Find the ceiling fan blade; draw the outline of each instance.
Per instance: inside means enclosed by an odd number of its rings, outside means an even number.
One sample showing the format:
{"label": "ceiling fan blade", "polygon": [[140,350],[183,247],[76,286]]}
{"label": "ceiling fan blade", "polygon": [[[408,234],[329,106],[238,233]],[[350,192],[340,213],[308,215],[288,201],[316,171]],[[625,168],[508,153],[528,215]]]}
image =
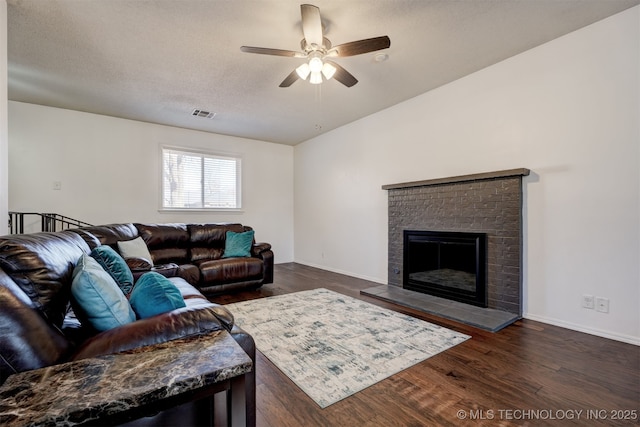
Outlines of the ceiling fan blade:
{"label": "ceiling fan blade", "polygon": [[323,45],[323,37],[322,26],[319,8],[309,4],[301,4],[302,26],[304,37],[308,45],[314,44],[320,47]]}
{"label": "ceiling fan blade", "polygon": [[241,46],[241,52],[252,53],[270,55],[290,57],[295,57],[304,58],[307,56],[300,52],[278,49],[267,48],[247,46]]}
{"label": "ceiling fan blade", "polygon": [[283,87],[282,88],[291,86],[294,82],[298,80],[299,76],[294,68],[294,71],[289,74],[282,82],[279,86],[279,87]]}
{"label": "ceiling fan blade", "polygon": [[390,40],[388,36],[381,36],[342,44],[334,47],[328,51],[327,56],[344,57],[358,55],[383,49],[390,47]]}
{"label": "ceiling fan blade", "polygon": [[335,62],[329,61],[324,61],[336,68],[336,72],[333,76],[333,78],[348,87],[354,86],[358,81],[354,76],[341,66]]}

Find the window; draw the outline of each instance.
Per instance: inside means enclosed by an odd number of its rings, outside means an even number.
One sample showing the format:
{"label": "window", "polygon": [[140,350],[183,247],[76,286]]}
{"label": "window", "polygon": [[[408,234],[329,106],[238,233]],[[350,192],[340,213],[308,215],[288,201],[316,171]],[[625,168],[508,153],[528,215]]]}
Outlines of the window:
{"label": "window", "polygon": [[240,173],[241,169],[241,159],[237,157],[224,156],[211,153],[197,152],[171,148],[162,148],[162,209],[241,209]]}

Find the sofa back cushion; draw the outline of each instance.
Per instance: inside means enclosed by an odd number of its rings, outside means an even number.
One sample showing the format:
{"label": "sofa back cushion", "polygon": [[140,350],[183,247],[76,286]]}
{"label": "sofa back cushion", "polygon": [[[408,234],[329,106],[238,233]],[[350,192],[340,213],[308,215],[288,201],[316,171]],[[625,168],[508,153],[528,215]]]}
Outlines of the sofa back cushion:
{"label": "sofa back cushion", "polygon": [[68,231],[53,233],[39,233],[5,236],[0,237],[0,267],[22,290],[30,299],[34,305],[51,324],[60,327],[69,306],[72,277],[73,270],[80,256],[89,252],[89,248],[87,244],[79,234]]}
{"label": "sofa back cushion", "polygon": [[124,223],[122,224],[114,224],[86,227],[68,230],[80,234],[91,249],[103,245],[107,245],[117,250],[117,242],[126,240],[130,240],[138,237],[138,230],[132,223]]}
{"label": "sofa back cushion", "polygon": [[226,232],[231,231],[237,233],[241,233],[247,231],[252,231],[251,227],[245,226],[235,223],[222,223],[218,224],[189,224],[188,227],[190,235],[191,245],[191,262],[197,262],[207,260],[213,260],[222,258],[225,248]]}
{"label": "sofa back cushion", "polygon": [[156,265],[171,263],[181,264],[189,261],[189,249],[190,243],[189,232],[185,224],[135,224],[139,234],[145,242],[153,259],[152,260],[153,264]]}
{"label": "sofa back cushion", "polygon": [[9,375],[18,372],[40,368],[63,361],[70,349],[70,344],[58,329],[47,323],[41,316],[39,311],[33,302],[22,290],[5,272],[0,269],[0,385],[4,382]]}

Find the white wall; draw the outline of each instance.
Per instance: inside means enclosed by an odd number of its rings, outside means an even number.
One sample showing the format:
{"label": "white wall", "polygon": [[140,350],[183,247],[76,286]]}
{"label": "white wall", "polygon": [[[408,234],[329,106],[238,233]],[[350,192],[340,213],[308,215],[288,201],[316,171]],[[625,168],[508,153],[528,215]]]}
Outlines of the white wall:
{"label": "white wall", "polygon": [[[9,102],[9,151],[6,155],[6,64],[6,2],[0,1],[0,174],[0,220],[6,223],[6,207],[15,210],[54,211],[96,223],[129,221],[160,222],[238,221],[255,227],[258,239],[273,243],[277,263],[290,261],[294,260],[386,284],[387,276],[387,195],[380,185],[519,167],[529,167],[534,173],[525,179],[524,254],[525,317],[628,342],[640,343],[640,172],[640,81],[640,7],[634,8],[440,88],[299,145],[291,147],[13,102]],[[245,211],[241,214],[168,214],[158,212],[159,145],[164,144],[235,152],[244,155]],[[609,315],[579,307],[583,293],[610,298]],[[62,191],[52,190],[52,182],[62,180]],[[8,185],[5,178],[7,157],[10,165]]]}
{"label": "white wall", "polygon": [[[121,119],[11,101],[9,105],[9,209],[19,211],[54,212],[96,224],[127,222],[238,222],[254,227],[257,240],[271,243],[278,263],[293,261],[293,147]],[[204,213],[159,212],[160,196],[160,145],[168,145],[217,151],[242,155],[243,191],[243,213],[208,212]],[[62,190],[53,190],[53,181],[62,181]]]}
{"label": "white wall", "polygon": [[8,219],[8,134],[7,130],[8,126],[7,83],[7,5],[5,0],[1,0],[0,3],[0,235],[6,234]]}
{"label": "white wall", "polygon": [[[525,317],[640,345],[640,247],[640,175],[640,104],[640,7],[635,7],[428,93],[298,145],[295,149],[295,261],[386,283],[387,277],[387,195],[380,185],[523,167],[533,170],[524,182],[524,271]],[[609,315],[580,307],[583,293],[610,299]]]}

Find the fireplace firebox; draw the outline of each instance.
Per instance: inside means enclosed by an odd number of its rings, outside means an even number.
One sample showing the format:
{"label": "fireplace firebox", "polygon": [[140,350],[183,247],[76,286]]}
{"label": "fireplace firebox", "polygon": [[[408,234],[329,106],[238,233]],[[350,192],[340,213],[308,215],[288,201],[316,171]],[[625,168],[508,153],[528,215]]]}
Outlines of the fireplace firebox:
{"label": "fireplace firebox", "polygon": [[414,230],[404,230],[403,288],[482,307],[487,307],[486,276],[486,233],[449,232]]}

